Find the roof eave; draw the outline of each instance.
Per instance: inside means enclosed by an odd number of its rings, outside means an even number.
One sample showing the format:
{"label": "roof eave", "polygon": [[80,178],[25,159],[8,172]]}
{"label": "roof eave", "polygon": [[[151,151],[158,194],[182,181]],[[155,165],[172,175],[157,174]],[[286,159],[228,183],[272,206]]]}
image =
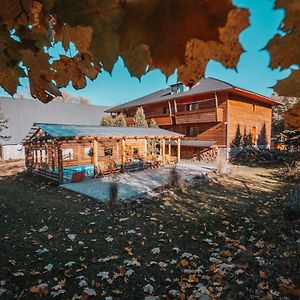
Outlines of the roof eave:
{"label": "roof eave", "polygon": [[116,113],[125,110],[130,109],[141,106],[145,107],[148,106],[155,104],[159,104],[161,103],[179,99],[184,97],[185,98],[194,97],[200,95],[202,96],[207,94],[211,94],[228,92],[232,90],[232,88],[227,88],[225,89],[215,90],[203,92],[195,94],[190,94],[182,93],[174,94],[174,97],[166,99],[162,99],[145,104],[136,105],[132,105],[125,107],[121,107],[122,105],[117,106],[105,111],[105,112],[112,113]]}
{"label": "roof eave", "polygon": [[268,104],[272,106],[284,105],[281,102],[277,101],[265,96],[249,91],[239,88],[233,88],[231,92],[239,95],[248,97],[258,101],[261,102]]}

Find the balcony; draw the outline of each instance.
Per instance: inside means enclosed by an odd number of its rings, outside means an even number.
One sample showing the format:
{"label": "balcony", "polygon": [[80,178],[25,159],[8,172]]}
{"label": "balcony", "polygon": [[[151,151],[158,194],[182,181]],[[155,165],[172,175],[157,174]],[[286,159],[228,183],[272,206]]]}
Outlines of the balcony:
{"label": "balcony", "polygon": [[167,125],[171,125],[173,124],[172,119],[173,118],[169,115],[163,114],[165,115],[156,115],[156,116],[154,115],[150,117],[149,115],[147,116],[146,117],[147,122],[149,123],[152,117],[155,120],[157,125],[162,126]]}
{"label": "balcony", "polygon": [[[150,117],[151,116],[146,116],[146,119],[149,124],[150,121],[152,117],[156,122],[157,125],[161,126],[168,125],[172,125],[172,117],[164,114],[165,115],[154,115]],[[134,118],[132,117],[127,117],[125,118],[127,126],[133,126],[134,124]]]}
{"label": "balcony", "polygon": [[191,111],[187,112],[188,111],[177,113],[175,115],[176,124],[184,124],[199,123],[218,122],[222,122],[223,120],[223,109],[221,108],[215,108],[211,109],[204,109],[195,111]]}

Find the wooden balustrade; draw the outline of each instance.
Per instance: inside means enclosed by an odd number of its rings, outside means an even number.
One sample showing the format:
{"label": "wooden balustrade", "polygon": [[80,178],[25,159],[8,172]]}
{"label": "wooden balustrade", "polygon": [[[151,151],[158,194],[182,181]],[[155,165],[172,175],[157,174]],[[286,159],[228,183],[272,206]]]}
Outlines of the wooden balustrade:
{"label": "wooden balustrade", "polygon": [[175,114],[176,125],[177,124],[186,124],[197,123],[218,122],[222,122],[223,120],[223,109],[219,108],[217,109],[208,109],[195,111],[187,112],[182,112]]}

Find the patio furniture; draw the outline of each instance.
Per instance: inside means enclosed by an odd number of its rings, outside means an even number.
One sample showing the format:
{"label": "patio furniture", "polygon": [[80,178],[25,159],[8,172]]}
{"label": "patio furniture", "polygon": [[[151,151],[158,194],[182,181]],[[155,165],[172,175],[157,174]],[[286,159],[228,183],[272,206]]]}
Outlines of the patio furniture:
{"label": "patio furniture", "polygon": [[100,161],[97,167],[95,167],[95,177],[100,176],[108,175],[113,174],[115,174],[121,171],[121,165],[116,164],[115,161]]}
{"label": "patio furniture", "polygon": [[172,165],[176,163],[177,163],[177,158],[168,154],[166,154],[165,158],[166,156],[166,163],[170,165]]}
{"label": "patio furniture", "polygon": [[143,161],[145,160],[139,159],[134,159],[127,161],[125,164],[125,169],[127,172],[131,172],[141,170],[147,169],[147,164]]}

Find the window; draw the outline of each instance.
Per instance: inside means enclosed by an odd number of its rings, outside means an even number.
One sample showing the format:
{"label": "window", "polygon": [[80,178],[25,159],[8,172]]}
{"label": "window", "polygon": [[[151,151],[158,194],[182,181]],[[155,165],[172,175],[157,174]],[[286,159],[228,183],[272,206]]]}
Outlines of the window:
{"label": "window", "polygon": [[93,149],[90,147],[85,147],[84,150],[84,157],[88,159],[89,158],[93,156]]}
{"label": "window", "polygon": [[112,156],[113,154],[113,148],[111,147],[105,147],[104,150],[104,155],[107,156]]}
{"label": "window", "polygon": [[63,149],[62,152],[63,160],[73,160],[73,149],[71,148],[69,149]]}
{"label": "window", "polygon": [[169,107],[164,107],[163,110],[163,114],[170,114],[170,111]]}
{"label": "window", "polygon": [[191,103],[186,105],[186,110],[188,111],[192,111],[200,109],[199,108],[199,103]]}
{"label": "window", "polygon": [[252,104],[252,111],[255,112],[256,112],[256,105],[254,104]]}
{"label": "window", "polygon": [[193,126],[191,127],[187,127],[186,131],[186,135],[190,137],[193,137],[198,135],[199,133],[198,127],[197,126]]}
{"label": "window", "polygon": [[139,149],[137,148],[133,148],[133,153],[134,155],[138,155],[139,153]]}

